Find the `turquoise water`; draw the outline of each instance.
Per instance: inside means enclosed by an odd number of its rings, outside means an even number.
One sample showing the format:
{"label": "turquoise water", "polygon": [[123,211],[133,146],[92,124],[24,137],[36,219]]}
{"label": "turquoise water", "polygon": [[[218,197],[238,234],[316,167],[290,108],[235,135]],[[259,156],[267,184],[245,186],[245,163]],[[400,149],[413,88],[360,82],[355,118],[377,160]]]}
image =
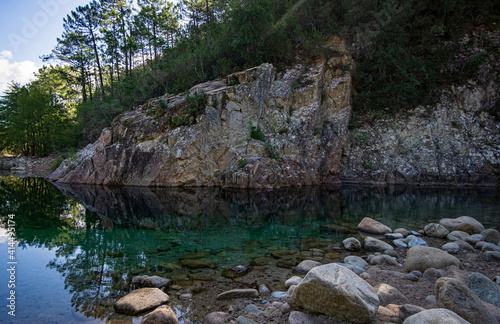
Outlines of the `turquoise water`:
{"label": "turquoise water", "polygon": [[[0,307],[0,323],[102,323],[113,313],[112,304],[132,289],[130,281],[133,276],[143,274],[156,274],[171,278],[180,278],[192,275],[212,275],[227,267],[240,264],[249,265],[254,257],[269,256],[273,250],[292,250],[303,249],[304,239],[311,238],[330,246],[339,244],[347,235],[356,235],[355,227],[363,217],[370,216],[394,228],[401,227],[418,230],[428,223],[444,217],[473,216],[489,227],[498,228],[500,217],[500,195],[498,191],[486,189],[426,189],[395,187],[380,188],[353,186],[334,188],[308,188],[268,191],[225,190],[216,188],[194,189],[170,189],[125,187],[117,188],[94,186],[55,186],[41,179],[6,176],[0,178],[0,264],[7,270],[9,260],[7,232],[9,215],[15,223],[16,242],[15,259],[17,263],[15,277],[16,317],[9,316],[7,305]],[[178,265],[180,256],[194,252],[208,252],[205,259],[217,263],[217,269],[185,269]],[[5,302],[10,295],[8,287],[9,271],[0,271],[0,300]]]}

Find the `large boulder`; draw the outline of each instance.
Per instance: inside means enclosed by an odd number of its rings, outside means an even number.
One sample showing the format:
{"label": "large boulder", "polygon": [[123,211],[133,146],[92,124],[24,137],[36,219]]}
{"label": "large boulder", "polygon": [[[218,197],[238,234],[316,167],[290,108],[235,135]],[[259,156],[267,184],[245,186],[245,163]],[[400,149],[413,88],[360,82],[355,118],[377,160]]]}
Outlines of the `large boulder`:
{"label": "large boulder", "polygon": [[436,308],[423,311],[406,318],[403,324],[471,324],[462,318],[458,315],[452,311],[447,309],[441,308]]}
{"label": "large boulder", "polygon": [[357,229],[368,233],[377,234],[382,234],[391,233],[392,231],[389,227],[371,218],[365,216],[359,224],[358,223]]}
{"label": "large boulder", "polygon": [[135,290],[121,298],[115,303],[114,308],[117,313],[125,314],[130,315],[135,315],[157,307],[168,302],[170,297],[158,288],[143,288],[141,289]]}
{"label": "large boulder", "polygon": [[482,300],[489,303],[494,305],[500,308],[500,286],[487,277],[482,274],[478,273],[473,273],[468,276],[466,283],[467,287],[476,295]]}
{"label": "large boulder", "polygon": [[481,300],[463,283],[457,279],[448,277],[442,277],[436,281],[435,288],[436,301],[438,306],[444,308],[451,310],[466,320],[473,324],[498,324],[497,320],[491,314]]}
{"label": "large boulder", "polygon": [[436,248],[423,246],[414,246],[408,250],[406,260],[403,267],[404,271],[409,272],[415,270],[423,272],[429,268],[443,269],[450,265],[454,265],[458,266],[460,264],[460,260],[444,251]]}
{"label": "large boulder", "polygon": [[465,232],[469,234],[479,234],[486,229],[484,227],[480,222],[473,218],[468,216],[461,216],[454,219],[449,218],[445,218],[441,219],[439,223],[443,226],[447,228],[450,232],[455,231],[461,231]]}
{"label": "large boulder", "polygon": [[294,288],[292,294],[294,304],[307,310],[331,316],[347,321],[355,323],[368,323],[375,317],[379,304],[379,299],[373,287],[347,268],[332,263],[311,269],[301,282],[301,283]]}

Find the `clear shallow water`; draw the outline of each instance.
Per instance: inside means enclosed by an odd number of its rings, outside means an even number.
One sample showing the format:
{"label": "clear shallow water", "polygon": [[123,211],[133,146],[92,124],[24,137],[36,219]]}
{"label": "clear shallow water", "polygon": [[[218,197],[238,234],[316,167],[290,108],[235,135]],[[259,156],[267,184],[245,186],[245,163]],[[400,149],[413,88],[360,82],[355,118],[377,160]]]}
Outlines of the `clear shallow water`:
{"label": "clear shallow water", "polygon": [[[129,279],[138,274],[157,274],[171,278],[181,278],[192,275],[212,275],[237,264],[249,265],[254,257],[269,256],[273,250],[295,250],[304,248],[308,238],[316,239],[315,244],[338,245],[348,235],[356,235],[355,227],[363,217],[370,216],[393,228],[402,227],[418,230],[428,223],[444,217],[472,216],[483,222],[485,226],[498,228],[500,217],[500,195],[498,191],[485,189],[456,189],[380,188],[353,186],[337,188],[307,188],[272,191],[241,191],[212,188],[199,189],[113,188],[94,186],[61,186],[57,188],[42,179],[24,179],[8,176],[0,178],[0,263],[7,269],[8,249],[6,233],[7,215],[14,214],[18,245],[16,251],[16,320],[7,314],[7,307],[0,308],[0,323],[103,323],[112,312],[113,303],[132,289]],[[179,257],[194,252],[208,252],[205,259],[217,263],[217,269],[190,270],[178,267]],[[0,301],[8,298],[8,272],[3,270],[0,274]]]}

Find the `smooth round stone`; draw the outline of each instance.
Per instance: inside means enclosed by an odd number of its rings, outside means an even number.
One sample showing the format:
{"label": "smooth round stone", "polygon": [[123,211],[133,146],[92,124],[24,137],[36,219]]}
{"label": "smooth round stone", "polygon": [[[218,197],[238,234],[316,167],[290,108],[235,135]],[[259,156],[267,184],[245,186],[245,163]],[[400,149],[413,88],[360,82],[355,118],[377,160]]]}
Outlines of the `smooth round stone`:
{"label": "smooth round stone", "polygon": [[181,294],[178,298],[181,300],[188,300],[192,298],[194,296],[190,293],[183,293],[185,294]]}
{"label": "smooth round stone", "polygon": [[486,229],[480,233],[483,235],[485,241],[489,243],[498,244],[500,243],[500,232],[494,229]]}
{"label": "smooth round stone", "polygon": [[410,247],[419,246],[428,246],[427,242],[425,242],[422,238],[413,236],[413,238],[408,242],[408,246]]}
{"label": "smooth round stone", "polygon": [[484,260],[490,262],[488,261],[500,260],[500,252],[492,251],[487,251],[482,254]]}
{"label": "smooth round stone", "polygon": [[302,278],[298,276],[294,276],[285,281],[285,287],[288,288],[293,285],[298,285],[302,280]]}
{"label": "smooth round stone", "polygon": [[418,281],[419,279],[418,277],[412,274],[408,274],[407,276],[406,274],[406,278],[412,281]]}
{"label": "smooth round stone", "polygon": [[368,266],[368,263],[360,257],[356,256],[348,256],[344,258],[344,263],[346,264],[350,264],[358,267],[365,268]]}
{"label": "smooth round stone", "polygon": [[287,292],[277,291],[276,291],[271,294],[271,297],[279,299],[285,298],[287,296]]}
{"label": "smooth round stone", "polygon": [[413,271],[410,272],[410,273],[418,277],[422,277],[423,275],[421,271],[415,270]]}
{"label": "smooth round stone", "polygon": [[254,304],[250,304],[246,306],[244,312],[248,314],[258,315],[257,316],[262,312],[254,305]]}
{"label": "smooth round stone", "polygon": [[462,240],[466,241],[470,234],[467,233],[462,231],[455,230],[455,231],[450,232],[450,234],[448,234],[446,238],[451,241]]}
{"label": "smooth round stone", "polygon": [[438,238],[444,238],[449,234],[449,230],[442,225],[440,224],[435,223],[431,223],[431,224],[426,225],[424,229],[424,233],[428,236]]}
{"label": "smooth round stone", "polygon": [[271,292],[268,287],[264,284],[260,284],[258,288],[259,293],[262,294],[269,294]]}
{"label": "smooth round stone", "polygon": [[394,232],[395,233],[399,233],[403,235],[405,237],[407,237],[409,234],[408,230],[407,230],[403,228],[397,228],[399,229],[395,229]]}
{"label": "smooth round stone", "polygon": [[360,241],[355,238],[351,237],[342,241],[342,244],[345,250],[350,251],[358,251],[361,249],[361,245]]}
{"label": "smooth round stone", "polygon": [[481,234],[474,234],[469,236],[468,236],[465,241],[471,244],[477,244],[479,242],[484,240],[484,236]]}
{"label": "smooth round stone", "polygon": [[442,250],[446,251],[453,254],[458,253],[460,251],[460,247],[455,243],[447,243],[442,246]]}

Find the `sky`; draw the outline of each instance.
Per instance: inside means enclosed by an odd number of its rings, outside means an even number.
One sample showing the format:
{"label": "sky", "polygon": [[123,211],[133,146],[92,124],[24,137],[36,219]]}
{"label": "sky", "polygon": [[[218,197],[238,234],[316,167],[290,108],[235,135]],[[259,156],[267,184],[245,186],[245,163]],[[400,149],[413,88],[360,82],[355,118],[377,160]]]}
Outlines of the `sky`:
{"label": "sky", "polygon": [[14,81],[24,84],[33,79],[33,75],[44,63],[39,57],[50,53],[57,43],[57,38],[61,36],[63,31],[63,18],[78,6],[88,4],[91,0],[0,0],[0,97],[6,89],[8,84]]}

